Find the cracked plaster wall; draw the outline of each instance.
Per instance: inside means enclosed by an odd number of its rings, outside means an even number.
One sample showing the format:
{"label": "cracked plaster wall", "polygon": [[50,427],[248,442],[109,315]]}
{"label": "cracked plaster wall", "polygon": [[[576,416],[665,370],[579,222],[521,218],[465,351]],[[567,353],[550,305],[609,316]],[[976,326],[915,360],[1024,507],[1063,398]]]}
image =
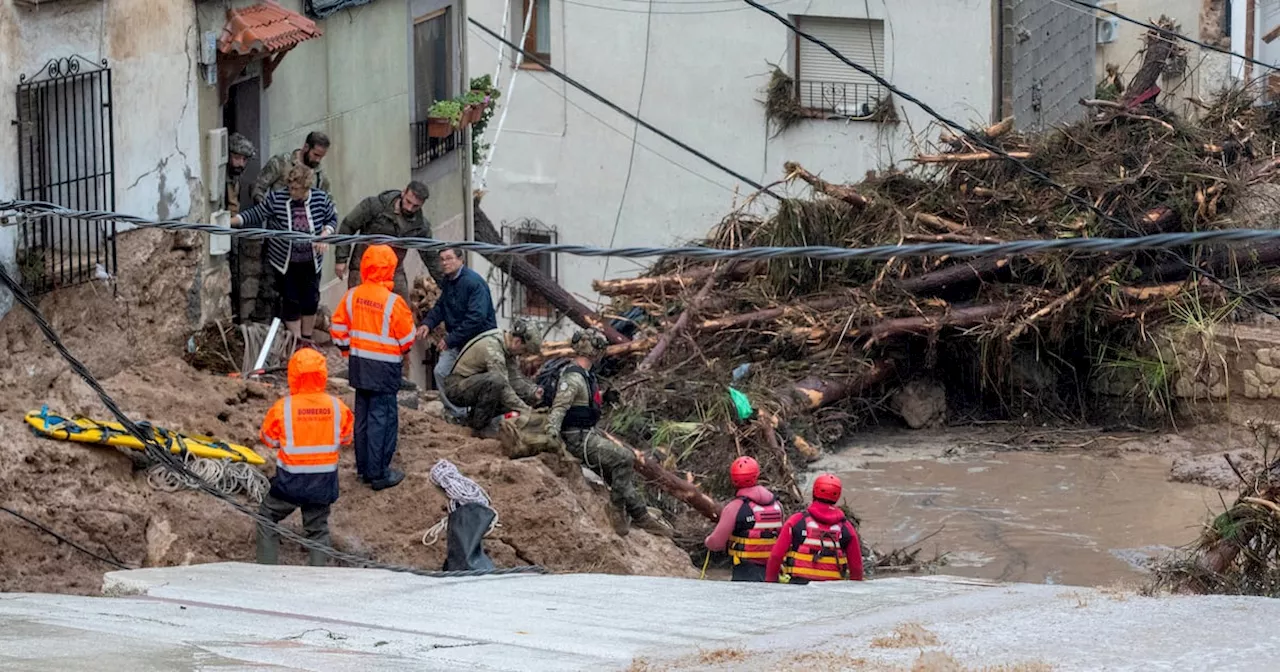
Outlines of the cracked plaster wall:
{"label": "cracked plaster wall", "polygon": [[[20,75],[37,73],[50,59],[79,55],[94,63],[106,58],[110,67],[113,108],[115,210],[144,217],[169,218],[203,217],[205,205],[200,193],[200,135],[195,112],[195,10],[193,3],[168,0],[75,0],[34,8],[14,6],[13,0],[0,0],[0,122],[16,119],[16,89]],[[18,196],[17,136],[8,123],[3,123],[5,130],[0,136],[0,199]],[[13,265],[16,231],[11,226],[0,229],[0,261]],[[7,312],[9,302],[0,302],[0,316]]]}

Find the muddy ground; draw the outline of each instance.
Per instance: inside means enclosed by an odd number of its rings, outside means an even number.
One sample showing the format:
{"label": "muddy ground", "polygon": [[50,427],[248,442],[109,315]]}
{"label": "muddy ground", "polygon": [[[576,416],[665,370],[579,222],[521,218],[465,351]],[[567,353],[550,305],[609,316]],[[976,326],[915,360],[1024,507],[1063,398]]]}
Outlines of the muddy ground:
{"label": "muddy ground", "polygon": [[[445,458],[487,490],[502,525],[485,541],[488,552],[498,565],[540,564],[553,571],[588,571],[683,576],[696,575],[687,557],[670,542],[637,530],[621,540],[613,533],[607,519],[607,493],[584,479],[578,466],[550,456],[514,461],[505,458],[497,441],[478,439],[421,411],[402,409],[400,445],[395,464],[409,476],[401,486],[377,494],[357,482],[353,457],[345,454],[340,470],[341,497],[330,519],[336,548],[371,555],[380,561],[437,569],[443,565],[444,541],[425,547],[421,536],[447,512],[447,496],[429,480],[430,467]],[[48,440],[34,436],[23,422],[24,413],[47,404],[54,411],[107,419],[106,409],[44,341],[23,309],[17,307],[0,322],[0,427],[9,439],[0,445],[0,502],[105,555],[133,567],[253,559],[254,528],[249,520],[215,498],[192,492],[166,493],[153,490],[127,457],[113,448]],[[120,236],[120,277],[115,293],[108,283],[96,283],[59,291],[41,299],[41,307],[71,351],[85,362],[129,416],[167,427],[253,445],[262,416],[282,391],[265,384],[204,374],[180,360],[187,337],[190,280],[184,269],[194,268],[200,251],[159,232],[137,231]],[[11,516],[0,514],[0,591],[99,592],[102,574],[113,569],[66,546]],[[304,552],[295,546],[281,561],[303,563]],[[330,389],[354,404],[350,389]]]}

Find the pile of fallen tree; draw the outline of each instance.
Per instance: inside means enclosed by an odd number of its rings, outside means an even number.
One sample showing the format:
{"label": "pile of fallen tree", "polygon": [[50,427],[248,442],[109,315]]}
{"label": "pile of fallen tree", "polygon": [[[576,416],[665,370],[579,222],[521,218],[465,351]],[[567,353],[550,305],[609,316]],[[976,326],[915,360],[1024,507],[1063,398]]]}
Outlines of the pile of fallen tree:
{"label": "pile of fallen tree", "polygon": [[1197,541],[1153,566],[1150,591],[1198,594],[1223,594],[1280,597],[1280,461],[1276,452],[1280,447],[1280,428],[1274,424],[1254,421],[1252,425],[1261,459],[1256,469],[1233,461],[1229,453],[1223,456],[1239,480],[1239,493],[1233,504],[1206,524]]}
{"label": "pile of fallen tree", "polygon": [[[736,453],[760,458],[773,485],[796,500],[795,463],[817,458],[819,446],[836,442],[853,426],[900,414],[902,383],[923,378],[946,391],[946,406],[969,416],[1076,422],[1093,420],[1088,380],[1103,368],[1141,367],[1138,354],[1150,328],[1191,315],[1229,315],[1269,308],[1266,272],[1280,257],[1280,244],[1240,248],[1191,248],[1131,253],[1051,253],[1004,258],[896,258],[886,262],[783,259],[710,263],[662,258],[643,278],[598,280],[594,290],[611,299],[612,383],[621,398],[608,417],[610,429],[634,445],[652,446],[667,467],[689,472],[715,497],[731,494],[723,468]],[[1243,90],[1228,91],[1205,103],[1194,121],[1177,117],[1160,106],[1159,69],[1144,65],[1121,100],[1083,100],[1085,120],[1044,134],[1018,134],[1010,118],[981,131],[985,139],[1057,183],[1047,183],[967,139],[944,133],[909,169],[880,172],[852,185],[832,182],[796,163],[786,163],[783,183],[807,184],[811,195],[782,199],[772,211],[760,214],[760,196],[728,216],[703,243],[714,248],[811,245],[854,247],[937,241],[986,243],[1037,238],[1126,237],[1158,233],[1269,226],[1238,214],[1260,184],[1276,182],[1280,161],[1276,118]],[[1165,417],[1172,399],[1135,388],[1131,405],[1155,417]],[[730,386],[748,397],[755,413],[743,418],[729,396]],[[546,343],[543,356],[568,355],[568,343]],[[1063,189],[1107,213],[1105,217],[1068,199]],[[590,311],[573,317],[580,325],[601,323]],[[1146,61],[1170,58],[1167,51],[1148,47]]]}

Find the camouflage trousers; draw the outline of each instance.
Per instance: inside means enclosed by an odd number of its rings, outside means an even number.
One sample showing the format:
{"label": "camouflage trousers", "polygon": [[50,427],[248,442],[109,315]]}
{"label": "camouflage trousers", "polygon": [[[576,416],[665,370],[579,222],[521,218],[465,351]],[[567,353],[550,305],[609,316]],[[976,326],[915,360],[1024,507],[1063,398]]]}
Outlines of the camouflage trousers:
{"label": "camouflage trousers", "polygon": [[237,241],[236,246],[238,273],[234,281],[238,283],[240,304],[238,313],[242,322],[268,323],[276,315],[278,299],[275,279],[272,268],[266,258],[266,248],[264,240],[246,240],[242,239]]}
{"label": "camouflage trousers", "polygon": [[600,475],[610,488],[611,503],[628,514],[634,520],[645,518],[648,514],[645,502],[636,489],[634,466],[635,456],[627,449],[605,438],[592,430],[568,429],[560,433],[568,451],[590,469]]}

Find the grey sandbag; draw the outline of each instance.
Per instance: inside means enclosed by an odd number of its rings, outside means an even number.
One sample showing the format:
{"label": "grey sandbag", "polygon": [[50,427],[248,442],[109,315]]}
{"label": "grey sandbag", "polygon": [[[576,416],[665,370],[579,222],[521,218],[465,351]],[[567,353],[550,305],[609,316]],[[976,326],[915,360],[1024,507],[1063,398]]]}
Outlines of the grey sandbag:
{"label": "grey sandbag", "polygon": [[447,541],[447,553],[443,571],[488,570],[495,569],[495,565],[485,553],[483,547],[483,537],[488,531],[496,516],[495,512],[483,504],[474,502],[459,505],[448,517]]}

